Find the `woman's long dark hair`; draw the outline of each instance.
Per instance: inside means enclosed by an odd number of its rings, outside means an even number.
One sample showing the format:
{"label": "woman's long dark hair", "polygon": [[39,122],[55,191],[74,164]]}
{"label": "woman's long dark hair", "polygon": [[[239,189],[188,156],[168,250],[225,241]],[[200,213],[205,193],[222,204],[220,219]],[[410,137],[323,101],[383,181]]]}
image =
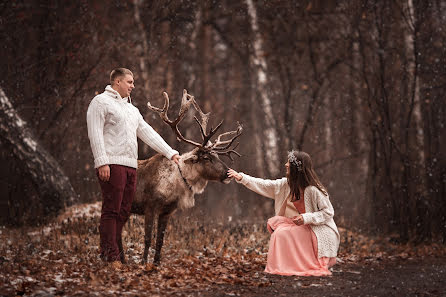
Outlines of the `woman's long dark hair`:
{"label": "woman's long dark hair", "polygon": [[290,189],[291,201],[295,201],[300,199],[300,189],[304,190],[306,187],[311,185],[317,187],[324,195],[328,196],[328,193],[325,188],[320,181],[318,177],[313,168],[312,161],[309,154],[301,151],[292,151],[291,153],[294,157],[292,163],[290,160],[290,155],[288,159],[289,161],[289,174],[287,178]]}

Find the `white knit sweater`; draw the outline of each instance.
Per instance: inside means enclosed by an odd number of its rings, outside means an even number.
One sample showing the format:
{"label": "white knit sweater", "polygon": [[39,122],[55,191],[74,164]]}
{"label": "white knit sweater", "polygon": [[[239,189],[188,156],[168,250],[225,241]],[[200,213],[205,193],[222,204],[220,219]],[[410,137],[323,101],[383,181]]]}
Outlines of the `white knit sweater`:
{"label": "white knit sweater", "polygon": [[130,167],[137,168],[138,149],[137,138],[138,137],[155,150],[169,159],[178,152],[172,149],[152,127],[145,122],[138,109],[132,104],[128,102],[128,98],[121,98],[120,94],[108,85],[103,93],[95,96],[88,107],[87,118],[88,134],[94,158],[95,169],[107,164],[116,164]]}
{"label": "white knit sweater", "polygon": [[[326,196],[316,187],[312,186],[308,186],[304,192],[305,213],[303,214],[304,224],[309,224],[316,236],[318,244],[318,257],[336,257],[340,241],[340,236],[336,225],[333,219],[334,214],[334,210],[328,196]],[[244,185],[249,189],[261,195],[275,200],[275,214],[291,218],[300,214],[292,202],[287,198],[290,193],[290,188],[287,182],[287,178],[272,180],[268,180],[252,177],[241,172],[242,180],[238,182]]]}

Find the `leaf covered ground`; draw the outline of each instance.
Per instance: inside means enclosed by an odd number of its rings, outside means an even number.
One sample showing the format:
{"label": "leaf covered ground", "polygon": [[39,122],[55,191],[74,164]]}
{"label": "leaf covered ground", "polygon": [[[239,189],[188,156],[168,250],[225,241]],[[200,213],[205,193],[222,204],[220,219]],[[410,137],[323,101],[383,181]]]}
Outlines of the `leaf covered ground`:
{"label": "leaf covered ground", "polygon": [[446,290],[443,279],[446,274],[446,251],[444,245],[433,244],[415,245],[392,245],[390,238],[372,238],[340,228],[342,242],[337,264],[333,269],[333,275],[329,277],[287,277],[270,275],[263,272],[266,261],[269,235],[262,219],[256,221],[204,222],[198,217],[185,214],[175,215],[170,221],[166,235],[161,264],[158,268],[152,265],[153,251],[149,254],[149,265],[140,265],[143,248],[143,217],[132,216],[125,228],[124,235],[126,255],[129,263],[117,271],[99,259],[98,252],[100,203],[72,206],[51,224],[37,228],[0,228],[0,295],[9,296],[23,295],[30,296],[43,295],[48,296],[120,295],[139,296],[143,295],[160,296],[317,296],[379,296],[390,295],[437,296],[446,295]]}

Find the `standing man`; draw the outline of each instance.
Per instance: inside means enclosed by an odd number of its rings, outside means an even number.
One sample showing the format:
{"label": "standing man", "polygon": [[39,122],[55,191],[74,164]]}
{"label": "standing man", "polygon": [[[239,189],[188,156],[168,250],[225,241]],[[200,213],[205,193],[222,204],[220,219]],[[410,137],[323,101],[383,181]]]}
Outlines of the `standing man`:
{"label": "standing man", "polygon": [[110,83],[102,94],[95,96],[88,107],[87,118],[88,134],[94,158],[94,162],[102,192],[103,200],[99,230],[100,234],[100,247],[101,259],[111,263],[114,268],[119,268],[124,257],[118,253],[122,248],[122,228],[129,217],[136,186],[137,150],[137,136],[148,145],[161,154],[177,163],[179,159],[179,153],[171,148],[152,127],[145,122],[138,109],[131,103],[130,94],[134,87],[134,80],[133,73],[127,68],[117,68],[110,73]]}

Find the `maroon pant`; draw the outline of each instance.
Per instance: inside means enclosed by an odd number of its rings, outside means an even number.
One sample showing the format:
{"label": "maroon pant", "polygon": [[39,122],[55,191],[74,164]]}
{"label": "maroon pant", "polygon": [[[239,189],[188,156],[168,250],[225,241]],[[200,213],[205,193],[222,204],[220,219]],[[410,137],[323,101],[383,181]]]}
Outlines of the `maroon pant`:
{"label": "maroon pant", "polygon": [[101,258],[107,261],[115,261],[120,259],[118,244],[122,244],[122,229],[129,217],[133,198],[135,193],[136,183],[136,169],[120,165],[110,165],[110,177],[109,181],[105,182],[99,179],[102,192],[103,200],[100,223],[99,229],[100,237],[100,248]]}

